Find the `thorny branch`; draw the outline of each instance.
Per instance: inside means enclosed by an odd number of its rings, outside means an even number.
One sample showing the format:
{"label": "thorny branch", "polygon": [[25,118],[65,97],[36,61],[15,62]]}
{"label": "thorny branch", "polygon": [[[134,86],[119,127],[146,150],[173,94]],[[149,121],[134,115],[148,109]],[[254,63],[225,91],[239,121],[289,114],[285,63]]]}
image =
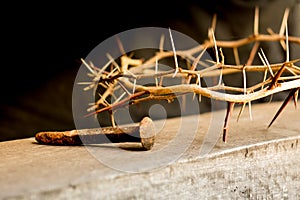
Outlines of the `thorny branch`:
{"label": "thorny branch", "polygon": [[[100,94],[100,98],[93,106],[89,108],[87,116],[92,115],[106,111],[110,111],[112,122],[114,124],[113,114],[112,110],[146,101],[157,100],[164,100],[171,101],[179,96],[191,93],[217,100],[226,101],[228,106],[224,123],[223,141],[226,142],[227,135],[229,127],[229,121],[233,108],[235,104],[243,104],[239,116],[242,112],[246,104],[249,104],[249,109],[251,114],[251,101],[259,99],[283,91],[290,90],[290,93],[272,120],[269,126],[272,124],[289,101],[293,98],[296,107],[297,97],[300,87],[300,67],[296,66],[300,59],[290,60],[289,55],[289,42],[300,46],[300,38],[295,36],[288,35],[287,21],[288,17],[289,9],[286,9],[282,22],[281,28],[278,35],[269,29],[270,35],[260,34],[258,29],[259,19],[259,15],[258,8],[256,8],[254,19],[254,34],[245,38],[232,41],[221,41],[216,39],[214,33],[214,29],[216,22],[216,15],[214,15],[211,29],[209,29],[209,38],[200,45],[188,50],[175,50],[175,46],[170,28],[169,31],[172,47],[172,51],[163,51],[162,48],[164,40],[164,35],[159,43],[160,51],[156,52],[156,55],[147,60],[137,59],[133,59],[125,53],[120,39],[118,42],[120,49],[123,53],[120,64],[116,63],[111,56],[107,54],[109,61],[105,66],[99,68],[82,60],[84,65],[89,69],[90,73],[88,74],[92,79],[92,82],[79,84],[89,84],[84,90],[94,89],[95,91],[99,87],[105,88],[104,92]],[[286,53],[286,61],[281,63],[269,63],[262,49],[258,52],[259,46],[261,42],[270,42],[279,41]],[[243,76],[243,88],[234,87],[229,85],[225,85],[220,82],[225,75],[242,72]],[[247,88],[246,72],[264,72],[265,76],[261,82],[257,84]],[[253,42],[253,46],[246,64],[241,65],[238,53],[238,48]],[[174,58],[175,65],[174,69],[166,71],[158,69],[158,62],[166,58],[173,58]],[[232,48],[236,64],[230,65],[224,63],[224,56],[222,52],[222,48]],[[201,85],[201,80],[205,77],[219,77],[219,82],[216,86],[206,87]],[[205,62],[201,59],[204,53],[209,48],[215,48],[215,53],[216,61]],[[182,80],[181,84],[167,86],[163,86],[164,78],[178,78]],[[155,86],[144,86],[137,83],[138,80],[153,77],[155,80]],[[188,63],[192,63],[187,69],[180,67],[178,63],[177,57],[185,59]],[[257,52],[262,62],[262,65],[252,65],[253,58]],[[113,103],[109,103],[109,98],[114,99]],[[197,70],[197,65],[202,66],[202,69]],[[123,91],[116,96],[115,91]],[[193,84],[192,79],[196,80]]]}

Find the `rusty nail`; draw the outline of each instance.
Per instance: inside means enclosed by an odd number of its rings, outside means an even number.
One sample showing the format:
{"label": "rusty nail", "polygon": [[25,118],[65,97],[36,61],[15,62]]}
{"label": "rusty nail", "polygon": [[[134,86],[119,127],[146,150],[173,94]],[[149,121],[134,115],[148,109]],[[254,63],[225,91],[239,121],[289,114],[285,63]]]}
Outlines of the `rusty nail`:
{"label": "rusty nail", "polygon": [[35,135],[36,141],[42,144],[59,145],[71,145],[92,144],[96,144],[107,143],[108,138],[112,143],[135,142],[140,142],[145,150],[149,150],[153,147],[156,133],[155,126],[152,120],[148,117],[144,117],[138,125],[119,127],[110,127],[87,129],[83,129],[67,131],[52,131],[40,132]]}

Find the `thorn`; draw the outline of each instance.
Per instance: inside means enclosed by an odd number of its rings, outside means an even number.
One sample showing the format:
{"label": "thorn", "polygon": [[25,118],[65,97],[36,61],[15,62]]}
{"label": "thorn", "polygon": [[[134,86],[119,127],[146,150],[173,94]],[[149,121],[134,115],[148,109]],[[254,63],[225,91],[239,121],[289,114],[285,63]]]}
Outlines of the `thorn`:
{"label": "thorn", "polygon": [[300,88],[295,88],[293,89],[292,89],[287,97],[277,112],[268,126],[268,128],[270,127],[279,115],[287,105],[290,100],[294,97],[295,93],[297,93],[297,92]]}
{"label": "thorn", "polygon": [[214,33],[213,29],[209,29],[211,30],[211,33],[214,45],[215,51],[216,61],[218,65],[219,63],[219,56],[218,51],[217,44]]}
{"label": "thorn", "polygon": [[211,28],[214,32],[216,28],[217,19],[217,15],[216,12],[213,16],[211,26]]}
{"label": "thorn", "polygon": [[108,78],[117,70],[119,69],[117,68],[115,68],[112,70],[111,71],[106,77]]}
{"label": "thorn", "polygon": [[116,37],[116,41],[120,51],[122,55],[126,55],[126,53],[124,49],[124,47],[122,43],[120,38],[117,36]]}
{"label": "thorn", "polygon": [[197,74],[197,82],[195,82],[199,84],[198,85],[201,89],[201,79],[200,74]]}
{"label": "thorn", "polygon": [[110,111],[115,110],[119,108],[124,106],[131,105],[130,101],[133,99],[141,96],[148,93],[147,91],[142,91],[138,92],[129,96],[124,99],[123,99],[118,102],[100,109],[94,111],[85,115],[84,117],[87,117],[98,114],[99,113],[106,111]]}
{"label": "thorn", "polygon": [[111,109],[109,112],[109,114],[112,125],[113,128],[117,128],[116,127],[114,116],[114,113]]}
{"label": "thorn", "polygon": [[262,49],[261,50],[262,56],[258,51],[258,54],[260,58],[264,65],[268,67],[269,70],[272,77],[274,77],[274,75],[271,67]]}
{"label": "thorn", "polygon": [[159,85],[160,87],[163,86],[163,75],[160,79]]}
{"label": "thorn", "polygon": [[[197,65],[205,52],[206,52],[207,48],[206,46],[197,57],[194,61],[190,70],[193,71],[195,71],[197,67]],[[187,77],[187,82],[185,83],[189,84],[191,80],[192,77],[190,76]]]}
{"label": "thorn", "polygon": [[164,48],[163,49],[165,36],[163,34],[160,39],[159,48],[160,52],[163,52]]}
{"label": "thorn", "polygon": [[170,27],[169,30],[169,31],[171,42],[172,48],[174,56],[175,66],[176,69],[174,74],[173,77],[175,77],[179,70],[178,67],[179,69],[177,58],[175,47],[171,31]]}
{"label": "thorn", "polygon": [[82,63],[83,63],[90,72],[94,75],[96,75],[96,72],[87,64],[85,60],[81,58]]}
{"label": "thorn", "polygon": [[[261,83],[264,83],[266,81],[267,75],[267,69],[265,69],[264,73],[263,82]],[[263,91],[264,87],[264,84],[263,84],[262,84],[261,88]]]}
{"label": "thorn", "polygon": [[248,66],[252,64],[255,56],[258,50],[260,43],[259,41],[256,41],[253,46],[252,48],[248,59],[246,65],[248,65]]}
{"label": "thorn", "polygon": [[[121,82],[118,82],[118,83],[121,87],[129,96],[132,95],[127,89]],[[135,88],[135,86],[133,87]],[[135,80],[136,80],[136,79],[135,78]],[[134,90],[135,90],[136,89],[134,89]]]}
{"label": "thorn", "polygon": [[239,56],[238,49],[237,47],[233,47],[234,58],[235,60],[236,65],[240,65],[240,60]]}
{"label": "thorn", "polygon": [[126,74],[128,71],[129,74],[133,76],[134,79],[137,79],[137,77],[134,73],[129,70],[126,70]]}
{"label": "thorn", "polygon": [[235,103],[233,102],[226,102],[228,103],[227,108],[227,110],[224,124],[223,131],[223,142],[225,142],[226,144],[227,139],[227,135],[229,128],[229,122],[232,112]]}
{"label": "thorn", "polygon": [[249,112],[249,116],[251,122],[253,119],[252,110],[251,101],[249,101],[248,104]]}
{"label": "thorn", "polygon": [[197,93],[193,93],[192,101],[193,99],[194,101],[196,94]]}
{"label": "thorn", "polygon": [[[221,85],[222,83],[223,71],[223,67],[222,65],[220,71],[219,81],[218,85]],[[222,48],[220,48],[220,55],[222,59],[221,64],[224,65],[225,60],[224,62],[224,56],[222,50]]]}
{"label": "thorn", "polygon": [[273,89],[276,87],[278,80],[282,74],[285,68],[285,64],[286,66],[285,62],[277,72],[273,78],[271,83],[268,89],[268,90]]}
{"label": "thorn", "polygon": [[239,121],[240,117],[242,114],[244,110],[246,103],[243,103],[242,107],[241,108],[237,118],[237,123]]}
{"label": "thorn", "polygon": [[299,87],[298,89],[293,96],[295,98],[293,98],[295,109],[297,109],[297,103],[299,91]]}
{"label": "thorn", "polygon": [[286,62],[289,62],[290,58],[289,47],[288,32],[288,26],[286,22]]}
{"label": "thorn", "polygon": [[[122,95],[121,95],[115,100],[113,104],[115,104],[119,102],[126,94],[126,92],[123,92]],[[111,106],[110,103],[109,106]]]}
{"label": "thorn", "polygon": [[134,79],[133,87],[132,94],[136,93],[135,92],[136,86],[136,79]]}
{"label": "thorn", "polygon": [[270,98],[268,102],[269,103],[271,103],[273,99],[273,93],[272,95],[271,93]]}
{"label": "thorn", "polygon": [[158,60],[156,55],[155,66],[155,79],[156,87],[158,87],[158,79],[156,75],[157,75],[158,71]]}
{"label": "thorn", "polygon": [[[198,85],[201,89],[201,81],[200,74],[197,74],[197,79]],[[201,95],[200,93],[199,96],[199,100],[198,98],[199,102],[201,102],[201,98],[202,100]]]}
{"label": "thorn", "polygon": [[246,95],[247,91],[247,80],[246,71],[246,67],[244,63],[242,71],[243,77],[243,81],[244,91],[244,95]]}
{"label": "thorn", "polygon": [[257,5],[255,8],[254,23],[254,34],[255,36],[259,34],[259,30],[258,32],[259,28],[259,8]]}
{"label": "thorn", "polygon": [[[289,8],[286,8],[284,13],[281,25],[279,32],[279,35],[282,36],[284,35],[284,32],[286,28],[289,15],[289,10],[290,12]],[[281,40],[280,43],[282,46],[285,51],[286,49],[286,45],[284,40]]]}
{"label": "thorn", "polygon": [[117,70],[121,72],[121,70],[119,66],[114,59],[108,52],[106,55],[107,57],[115,67],[116,69],[117,67]]}

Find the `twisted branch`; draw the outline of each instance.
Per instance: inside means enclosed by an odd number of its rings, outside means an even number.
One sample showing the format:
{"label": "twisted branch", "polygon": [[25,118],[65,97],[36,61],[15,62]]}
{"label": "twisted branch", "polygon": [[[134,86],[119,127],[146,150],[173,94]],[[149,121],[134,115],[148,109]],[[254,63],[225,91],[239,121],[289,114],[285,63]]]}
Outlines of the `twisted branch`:
{"label": "twisted branch", "polygon": [[[300,37],[292,36],[288,35],[287,20],[289,11],[287,8],[284,15],[281,28],[278,34],[269,30],[270,35],[260,34],[258,30],[259,15],[258,8],[255,8],[254,33],[248,37],[232,41],[221,41],[216,39],[213,30],[217,19],[214,17],[212,28],[209,31],[209,38],[200,45],[187,50],[175,50],[175,45],[172,36],[171,30],[169,30],[172,47],[172,51],[162,51],[164,36],[159,43],[160,50],[152,57],[147,60],[139,59],[133,59],[124,53],[119,64],[108,55],[109,61],[103,68],[98,68],[91,64],[83,63],[90,71],[88,75],[93,78],[91,82],[82,84],[88,84],[85,90],[93,89],[95,90],[99,87],[107,88],[101,97],[88,111],[93,111],[86,116],[92,115],[106,111],[110,111],[142,102],[154,100],[164,100],[171,101],[176,98],[191,93],[217,100],[228,102],[228,107],[224,124],[223,141],[226,142],[227,135],[229,127],[229,122],[232,110],[236,103],[243,104],[240,115],[248,102],[250,110],[251,101],[257,100],[283,91],[290,90],[290,94],[280,110],[275,116],[270,124],[272,124],[289,100],[293,98],[296,105],[298,92],[300,87],[300,67],[296,66],[300,59],[290,60],[289,55],[289,42],[300,46]],[[258,52],[259,46],[261,42],[273,42],[278,41],[286,52],[286,61],[281,63],[276,63],[270,64],[262,51]],[[244,87],[240,88],[222,84],[221,81],[223,76],[240,72],[243,76],[243,83]],[[253,86],[247,88],[246,72],[264,72],[265,76],[261,82]],[[241,65],[238,53],[238,48],[251,43],[254,44],[246,64]],[[158,69],[158,62],[170,57],[174,58],[175,66],[173,70],[164,71]],[[222,48],[229,48],[233,49],[236,65],[229,65],[224,63],[224,56],[222,52]],[[201,80],[205,77],[219,77],[219,81],[217,85],[210,87],[201,86]],[[201,60],[203,53],[209,48],[215,48],[215,53],[216,61],[205,61]],[[154,77],[156,86],[147,86],[139,85],[138,81],[142,79]],[[170,78],[182,80],[180,85],[163,86],[163,82],[165,78]],[[264,65],[252,65],[253,59],[257,51]],[[187,61],[188,67],[184,68],[180,67],[177,60],[178,57],[182,58]],[[197,65],[203,66],[203,69],[197,70]],[[120,40],[117,41],[121,49],[122,45]],[[108,103],[109,99],[114,99],[113,103]],[[112,121],[114,112],[110,112]],[[194,78],[195,82],[191,81]]]}

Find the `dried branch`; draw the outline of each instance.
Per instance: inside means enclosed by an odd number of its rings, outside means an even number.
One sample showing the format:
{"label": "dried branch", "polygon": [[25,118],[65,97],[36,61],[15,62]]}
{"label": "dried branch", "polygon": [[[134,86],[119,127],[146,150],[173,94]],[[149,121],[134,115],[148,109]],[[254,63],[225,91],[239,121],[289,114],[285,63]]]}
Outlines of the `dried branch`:
{"label": "dried branch", "polygon": [[[158,43],[159,51],[152,57],[147,60],[141,59],[133,59],[125,54],[121,41],[118,39],[119,50],[124,53],[119,64],[108,55],[109,62],[101,69],[87,63],[82,59],[83,64],[88,68],[92,81],[80,84],[89,84],[85,89],[96,89],[102,86],[105,90],[100,97],[88,111],[93,111],[86,116],[88,116],[107,111],[111,112],[113,121],[113,112],[120,108],[147,101],[156,100],[165,100],[170,102],[179,96],[183,96],[189,93],[217,100],[228,102],[228,107],[224,125],[223,140],[226,141],[228,130],[228,125],[232,110],[236,103],[243,105],[237,118],[239,118],[246,104],[249,104],[250,116],[250,120],[252,118],[251,109],[251,102],[283,91],[290,90],[290,94],[282,106],[273,119],[269,126],[271,125],[292,97],[296,103],[297,96],[300,86],[300,68],[296,64],[300,59],[290,60],[289,56],[289,42],[300,46],[300,37],[288,35],[287,19],[288,19],[289,10],[287,9],[283,17],[282,24],[278,34],[268,29],[269,35],[259,33],[259,9],[255,8],[253,35],[249,35],[248,37],[232,41],[222,41],[217,39],[214,34],[217,21],[216,15],[214,15],[209,33],[208,39],[201,44],[190,49],[182,50],[176,50],[171,31],[169,28],[172,51],[163,51],[164,35]],[[286,51],[286,60],[281,63],[269,63],[267,58],[262,49],[258,52],[261,42],[275,42],[279,42]],[[227,85],[222,83],[223,76],[235,73],[240,73],[243,77],[242,88]],[[260,83],[248,87],[246,75],[251,72],[264,72],[264,77]],[[246,64],[240,62],[238,48],[252,43],[253,45]],[[164,59],[173,57],[175,66],[173,69],[165,71],[158,67],[158,63]],[[222,51],[222,48],[228,48],[233,50],[235,61],[235,65],[230,65],[225,63],[225,56]],[[202,86],[200,80],[205,77],[219,77],[219,81],[216,85],[209,87]],[[202,60],[203,54],[210,48],[214,48],[216,61],[210,61]],[[139,84],[139,80],[152,77],[156,80],[154,86],[146,86]],[[167,78],[180,79],[180,84],[168,86],[163,86],[163,82]],[[254,58],[257,52],[262,62],[262,65],[252,65]],[[185,59],[188,63],[186,68],[181,67],[178,62],[178,58]],[[109,104],[108,99],[117,94],[115,102]],[[111,70],[108,70],[108,66],[112,66]],[[200,65],[200,69],[196,68]]]}

